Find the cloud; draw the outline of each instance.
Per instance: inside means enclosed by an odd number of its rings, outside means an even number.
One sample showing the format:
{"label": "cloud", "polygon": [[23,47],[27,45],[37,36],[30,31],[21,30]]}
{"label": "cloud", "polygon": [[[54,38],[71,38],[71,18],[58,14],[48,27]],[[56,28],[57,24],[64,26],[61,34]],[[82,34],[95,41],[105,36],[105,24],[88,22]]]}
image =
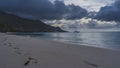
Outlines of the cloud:
{"label": "cloud", "polygon": [[22,17],[36,19],[63,19],[61,18],[70,19],[74,19],[81,18],[87,15],[87,10],[84,9],[79,6],[77,6],[73,4],[69,5],[64,5],[66,4],[62,1],[57,1],[59,0],[54,1],[54,3],[52,3],[48,0],[0,0],[0,9],[1,11],[5,11],[10,13],[15,14]]}
{"label": "cloud", "polygon": [[78,5],[88,10],[89,11],[99,11],[100,7],[103,6],[110,4],[114,2],[114,0],[61,0],[65,2],[65,4],[69,4],[74,3],[76,5]]}
{"label": "cloud", "polygon": [[81,19],[71,20],[66,20],[64,19],[60,20],[46,21],[45,20],[46,23],[54,26],[58,26],[63,28],[66,27],[64,28],[68,28],[77,29],[75,28],[82,29],[107,29],[116,28],[117,24],[117,22],[113,21],[108,22],[110,21],[100,21],[96,19],[89,18],[85,18],[85,17]]}
{"label": "cloud", "polygon": [[111,21],[120,21],[120,1],[118,0],[117,0],[110,6],[106,6],[102,7],[98,13],[97,14],[95,18],[102,20]]}

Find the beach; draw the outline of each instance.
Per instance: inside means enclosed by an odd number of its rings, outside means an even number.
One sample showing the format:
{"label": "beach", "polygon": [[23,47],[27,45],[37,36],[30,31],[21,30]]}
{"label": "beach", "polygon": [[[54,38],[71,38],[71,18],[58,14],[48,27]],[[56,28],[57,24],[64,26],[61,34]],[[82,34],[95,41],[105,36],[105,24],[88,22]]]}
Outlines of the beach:
{"label": "beach", "polygon": [[120,51],[116,51],[114,50],[101,48],[88,46],[85,46],[73,44],[64,43],[50,40],[43,39],[39,39],[28,37],[12,35],[9,35],[4,33],[0,33],[0,68],[120,68],[120,58],[119,60],[120,55]]}

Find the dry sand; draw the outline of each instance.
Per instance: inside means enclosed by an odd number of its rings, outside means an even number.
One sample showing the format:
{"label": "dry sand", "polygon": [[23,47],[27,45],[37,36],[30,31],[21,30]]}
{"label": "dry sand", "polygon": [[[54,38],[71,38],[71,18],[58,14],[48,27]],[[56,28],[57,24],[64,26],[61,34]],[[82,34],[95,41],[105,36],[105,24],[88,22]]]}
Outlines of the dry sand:
{"label": "dry sand", "polygon": [[0,68],[120,68],[120,53],[119,51],[115,51],[106,49],[93,47],[85,46],[70,44],[63,43],[59,42],[52,41],[50,40],[36,39],[28,37],[17,36],[13,35],[9,35],[1,33],[0,34]]}

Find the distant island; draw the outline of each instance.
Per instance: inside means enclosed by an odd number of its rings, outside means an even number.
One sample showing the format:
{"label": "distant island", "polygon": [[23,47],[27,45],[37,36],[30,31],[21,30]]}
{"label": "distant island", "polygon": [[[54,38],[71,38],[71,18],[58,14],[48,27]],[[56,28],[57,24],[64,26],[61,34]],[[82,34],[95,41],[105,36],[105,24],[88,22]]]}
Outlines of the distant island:
{"label": "distant island", "polygon": [[46,24],[39,20],[34,20],[22,18],[18,16],[10,14],[0,11],[0,32],[65,32],[65,31],[58,27],[54,27]]}

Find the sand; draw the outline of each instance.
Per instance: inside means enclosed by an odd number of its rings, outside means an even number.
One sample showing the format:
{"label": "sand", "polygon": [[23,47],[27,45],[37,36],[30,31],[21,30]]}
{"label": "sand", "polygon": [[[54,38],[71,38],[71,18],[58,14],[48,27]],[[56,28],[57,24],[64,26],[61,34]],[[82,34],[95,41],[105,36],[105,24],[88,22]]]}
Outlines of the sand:
{"label": "sand", "polygon": [[107,49],[100,48],[94,47],[86,46],[71,44],[63,43],[49,40],[41,39],[37,39],[29,37],[25,37],[12,35],[8,35],[3,33],[0,33],[0,68],[120,68],[120,51],[115,51]]}

